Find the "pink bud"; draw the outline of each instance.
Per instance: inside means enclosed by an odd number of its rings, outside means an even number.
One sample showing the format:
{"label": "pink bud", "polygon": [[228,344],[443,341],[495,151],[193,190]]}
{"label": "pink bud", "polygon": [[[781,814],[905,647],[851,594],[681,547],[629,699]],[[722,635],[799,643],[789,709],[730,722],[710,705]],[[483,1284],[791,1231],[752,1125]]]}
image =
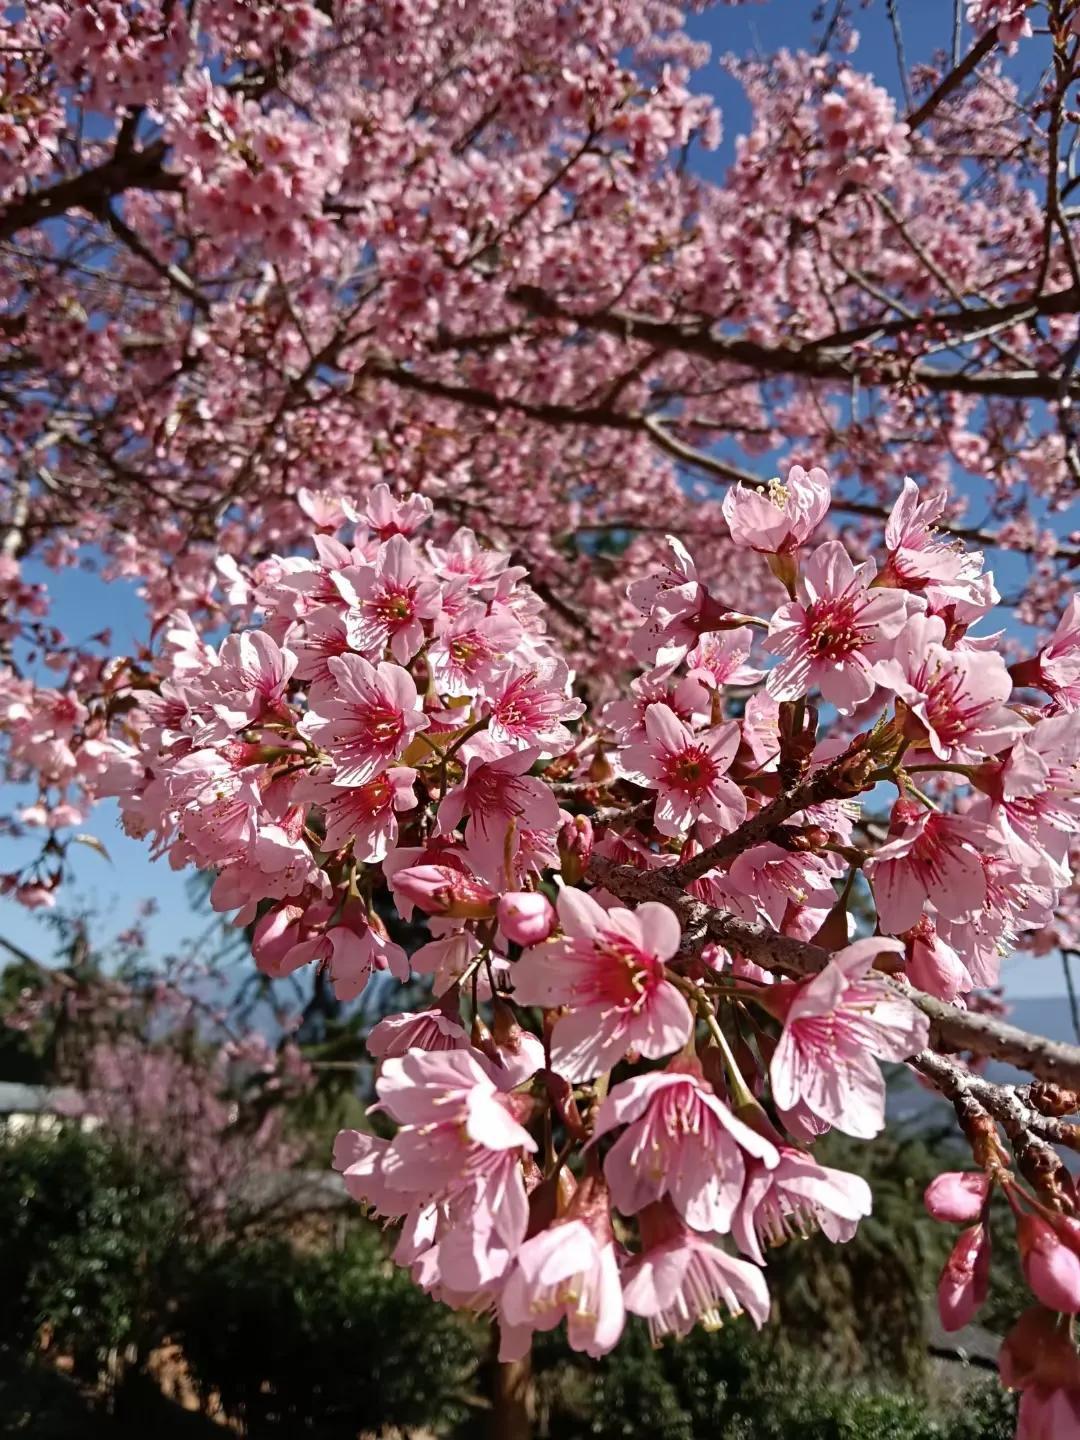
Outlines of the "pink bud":
{"label": "pink bud", "polygon": [[1063,1243],[1051,1225],[1037,1215],[1020,1215],[1017,1225],[1017,1238],[1024,1276],[1033,1293],[1040,1302],[1052,1310],[1067,1314],[1080,1314],[1080,1259],[1073,1250]]}
{"label": "pink bud", "polygon": [[500,927],[504,936],[512,942],[525,946],[537,945],[547,939],[555,926],[556,916],[554,909],[543,894],[536,892],[512,892],[503,895],[499,900],[497,912]]}
{"label": "pink bud", "polygon": [[391,878],[391,887],[427,914],[459,918],[491,919],[496,913],[496,893],[486,885],[472,876],[446,865],[420,865],[398,871]]}
{"label": "pink bud", "polygon": [[990,1237],[982,1225],[975,1225],[961,1233],[943,1269],[938,1286],[938,1304],[942,1327],[949,1332],[958,1330],[969,1323],[986,1299],[989,1287],[990,1261]]}
{"label": "pink bud", "polygon": [[937,1221],[966,1224],[978,1219],[989,1192],[990,1179],[984,1172],[946,1172],[935,1178],[926,1189],[924,1201],[928,1213]]}
{"label": "pink bud", "polygon": [[588,817],[581,815],[566,819],[558,831],[558,846],[563,880],[570,885],[578,885],[584,876],[593,848],[593,827]]}

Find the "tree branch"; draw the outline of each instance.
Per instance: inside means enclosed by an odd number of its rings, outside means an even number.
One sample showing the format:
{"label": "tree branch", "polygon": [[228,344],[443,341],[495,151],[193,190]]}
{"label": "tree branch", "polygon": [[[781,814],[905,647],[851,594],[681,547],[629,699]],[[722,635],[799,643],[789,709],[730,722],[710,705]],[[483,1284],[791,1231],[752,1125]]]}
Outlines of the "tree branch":
{"label": "tree branch", "polygon": [[[733,949],[763,968],[804,976],[819,972],[828,962],[831,954],[821,947],[740,920],[726,912],[716,910],[688,896],[663,870],[642,870],[617,864],[594,853],[589,864],[589,877],[620,898],[634,901],[657,900],[668,905],[679,917],[684,933],[684,946],[679,955],[687,958],[711,941]],[[936,1050],[967,1051],[1013,1065],[1043,1079],[1080,1090],[1080,1046],[1064,1044],[1025,1032],[994,1017],[962,1010],[890,977],[886,982],[931,1020],[931,1043]]]}

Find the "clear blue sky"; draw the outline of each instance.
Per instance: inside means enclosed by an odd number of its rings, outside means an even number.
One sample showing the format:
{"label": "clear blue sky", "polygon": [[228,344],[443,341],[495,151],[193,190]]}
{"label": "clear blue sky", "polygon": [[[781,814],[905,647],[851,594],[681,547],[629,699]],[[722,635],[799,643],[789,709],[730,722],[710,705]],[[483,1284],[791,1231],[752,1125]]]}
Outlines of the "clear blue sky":
{"label": "clear blue sky", "polygon": [[[171,871],[165,862],[151,862],[145,844],[127,838],[120,828],[114,803],[98,806],[85,828],[107,846],[110,861],[88,848],[73,846],[74,883],[69,893],[76,906],[86,901],[98,914],[103,935],[125,928],[142,900],[153,896],[160,908],[147,927],[155,954],[174,953],[206,928],[206,914],[193,909],[185,876]],[[719,178],[732,158],[734,137],[745,128],[750,114],[738,85],[719,68],[723,53],[768,55],[779,48],[809,48],[815,37],[811,0],[770,0],[766,4],[716,8],[691,18],[690,33],[712,45],[713,61],[698,77],[697,88],[715,93],[724,115],[724,144],[715,156],[699,156],[702,170]],[[104,585],[94,575],[72,570],[56,574],[28,567],[28,579],[45,579],[53,596],[55,622],[73,637],[112,627],[116,652],[124,653],[146,638],[145,619],[133,585],[119,583]],[[908,61],[926,60],[951,42],[952,5],[945,0],[900,0],[899,6]],[[855,67],[868,71],[894,94],[900,93],[896,57],[883,0],[855,15],[861,43],[850,59]],[[1063,990],[1058,958],[1020,955],[1005,962],[1006,989],[1014,996],[1060,996]],[[0,899],[0,935],[45,960],[51,954],[52,936],[40,919],[8,900]],[[26,847],[0,838],[0,871],[14,867]],[[1023,45],[1015,62],[1025,86],[1039,77]],[[4,786],[5,810],[14,790]]]}

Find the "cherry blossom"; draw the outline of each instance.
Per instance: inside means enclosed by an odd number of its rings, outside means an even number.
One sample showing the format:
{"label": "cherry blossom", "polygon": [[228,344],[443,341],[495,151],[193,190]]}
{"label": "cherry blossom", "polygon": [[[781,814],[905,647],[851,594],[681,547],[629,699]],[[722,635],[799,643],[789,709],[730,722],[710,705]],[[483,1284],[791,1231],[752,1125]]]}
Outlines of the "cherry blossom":
{"label": "cherry blossom", "polygon": [[591,896],[569,889],[561,890],[556,904],[564,937],[527,951],[514,967],[514,993],[519,1003],[549,1006],[572,1005],[573,1009],[556,1022],[551,1039],[552,1064],[569,1080],[587,1079],[610,1067],[631,1048],[648,1058],[661,1058],[677,1050],[687,1040],[693,1024],[686,1000],[665,976],[664,961],[673,956],[680,942],[679,925],[671,911],[662,905],[648,902],[633,912],[618,908],[604,911]]}

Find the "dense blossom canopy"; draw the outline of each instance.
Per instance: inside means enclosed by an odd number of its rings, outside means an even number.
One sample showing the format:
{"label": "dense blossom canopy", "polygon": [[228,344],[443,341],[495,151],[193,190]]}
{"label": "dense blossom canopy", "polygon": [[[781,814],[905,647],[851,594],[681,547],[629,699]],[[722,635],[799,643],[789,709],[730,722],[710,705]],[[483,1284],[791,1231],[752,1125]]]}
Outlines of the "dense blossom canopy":
{"label": "dense blossom canopy", "polygon": [[[1080,944],[1074,875],[1080,799],[1080,605],[1069,584],[1080,550],[1061,521],[1080,480],[1074,421],[1080,280],[1072,213],[1080,26],[1071,0],[968,4],[968,48],[904,75],[905,105],[857,68],[847,7],[838,3],[819,50],[732,64],[753,112],[722,183],[702,173],[721,120],[700,82],[707,55],[678,5],[261,0],[27,2],[0,21],[0,335],[2,496],[0,724],[9,774],[39,789],[12,826],[45,842],[2,886],[29,907],[53,904],[74,830],[101,796],[171,865],[213,874],[212,905],[251,930],[254,963],[269,977],[320,969],[346,1001],[380,976],[428,978],[431,1008],[389,1016],[371,1035],[382,1129],[339,1136],[335,1160],[353,1196],[400,1226],[396,1259],[445,1303],[495,1315],[506,1360],[564,1319],[574,1348],[603,1355],[635,1313],[661,1338],[738,1311],[768,1319],[765,1245],[815,1226],[842,1243],[873,1205],[864,1181],[816,1163],[812,1142],[831,1126],[868,1141],[884,1126],[884,1063],[907,1062],[954,1103],[977,1168],[931,1186],[930,1213],[964,1227],[940,1287],[945,1324],[963,1325],[986,1295],[989,1196],[1005,1194],[1036,1309],[1011,1335],[1002,1372],[1023,1393],[1021,1436],[1080,1434],[1080,1360],[1059,1318],[1080,1312],[1079,1200],[1054,1145],[1074,1145],[1080,1052],[1009,1028],[994,993],[1003,954]],[[139,579],[153,626],[146,648],[129,658],[58,633],[33,563]],[[1011,48],[1043,45],[1050,68],[1028,101],[1008,68]],[[1021,1064],[1036,1082],[1017,1089],[977,1074],[987,1055]],[[427,942],[407,954],[393,913],[426,918]],[[971,497],[987,501],[991,522],[968,522]]]}

